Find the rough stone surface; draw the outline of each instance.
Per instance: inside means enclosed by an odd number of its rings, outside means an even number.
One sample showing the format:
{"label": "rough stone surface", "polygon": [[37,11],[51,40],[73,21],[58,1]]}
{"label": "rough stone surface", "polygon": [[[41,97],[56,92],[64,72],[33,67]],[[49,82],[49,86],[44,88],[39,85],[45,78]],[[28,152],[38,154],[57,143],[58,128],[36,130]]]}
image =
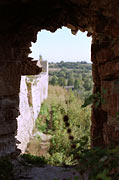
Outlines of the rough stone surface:
{"label": "rough stone surface", "polygon": [[[93,108],[92,119],[92,126],[91,130],[92,138],[92,146],[101,145],[107,145],[112,144],[117,145],[119,142],[119,128],[118,124],[119,114],[119,64],[118,47],[119,49],[118,36],[117,39],[113,38],[110,40],[111,39],[106,39],[106,35],[104,34],[101,36],[97,34],[97,35],[93,37],[92,59],[93,63],[93,69],[94,89],[94,93],[100,92],[101,102],[96,111]],[[101,137],[101,139],[99,138],[98,137],[98,133]],[[96,141],[94,140],[97,135],[97,139]],[[105,116],[102,115],[105,114]],[[100,125],[101,122],[101,127]]]}
{"label": "rough stone surface", "polygon": [[[56,179],[61,180],[71,178],[69,179],[75,180],[76,175],[77,177],[77,179],[80,180],[81,178],[78,172],[76,172],[75,168],[67,168],[59,167],[47,166],[43,168],[36,167],[30,168],[26,171],[24,173],[21,179],[22,180],[26,179],[27,177],[30,180],[47,180],[45,179],[49,180],[53,180]],[[89,179],[85,177],[85,180],[87,180]]]}
{"label": "rough stone surface", "polygon": [[[16,179],[25,180],[25,179],[28,180],[28,179],[31,180],[56,180],[54,179],[63,180],[67,179],[76,180],[74,179],[80,180],[82,179],[80,173],[79,175],[78,168],[80,168],[76,166],[72,167],[61,167],[48,165],[39,167],[34,165],[34,166],[30,164],[26,164],[23,160],[18,161],[15,160],[12,162],[14,166],[14,170]],[[84,180],[88,180],[88,173],[85,173],[84,176]],[[23,164],[25,165],[22,165]]]}

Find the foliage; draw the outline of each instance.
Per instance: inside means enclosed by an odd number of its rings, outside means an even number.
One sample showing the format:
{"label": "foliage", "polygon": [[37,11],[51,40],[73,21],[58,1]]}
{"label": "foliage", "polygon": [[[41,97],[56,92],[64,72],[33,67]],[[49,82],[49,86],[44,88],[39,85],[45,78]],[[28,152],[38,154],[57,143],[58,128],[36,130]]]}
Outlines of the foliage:
{"label": "foliage", "polygon": [[28,163],[33,164],[38,166],[42,166],[48,163],[47,162],[47,161],[45,157],[41,156],[42,157],[32,155],[30,154],[24,154],[20,156]]}
{"label": "foliage", "polygon": [[90,149],[86,149],[84,145],[86,142],[87,141],[82,141],[85,143],[80,145],[77,144],[77,147],[72,151],[74,158],[76,158],[77,161],[78,159],[79,165],[78,171],[79,170],[83,178],[86,171],[87,172],[89,173],[89,180],[118,180],[119,178],[119,147],[114,148],[112,147],[100,148],[102,147],[97,147]]}
{"label": "foliage", "polygon": [[93,83],[92,84],[91,68],[91,64],[89,64],[81,62],[64,62],[62,61],[58,63],[50,63],[49,66],[49,74],[50,78],[49,79],[49,83],[54,86],[56,85],[63,86],[73,86],[73,90],[77,91],[81,96],[82,98],[86,96],[86,94],[91,94]]}
{"label": "foliage", "polygon": [[[72,155],[70,155],[71,150],[72,148],[72,144],[70,140],[72,136],[71,134],[75,134],[75,140],[79,139],[80,138],[85,134],[85,135],[89,136],[90,132],[90,107],[82,109],[79,107],[82,105],[82,101],[77,93],[72,92],[71,90],[67,91],[61,87],[57,86],[49,86],[49,94],[48,98],[43,104],[41,107],[41,111],[37,120],[37,121],[36,125],[38,129],[44,133],[47,133],[52,135],[49,152],[50,156],[49,160],[51,164],[61,165],[62,164],[72,164]],[[67,115],[69,119],[67,123],[63,120],[63,119],[65,115]],[[89,147],[90,142],[90,138],[88,138],[88,142],[87,143]]]}
{"label": "foliage", "polygon": [[102,92],[102,96],[100,92],[99,92],[92,94],[85,98],[84,103],[82,106],[82,108],[84,108],[88,106],[89,105],[93,104],[93,102],[96,109],[100,104],[105,104],[106,102],[104,98],[105,93],[106,95],[106,91],[103,87]]}
{"label": "foliage", "polygon": [[69,62],[60,61],[60,62],[53,63],[55,62],[53,62],[49,63],[49,68],[63,68],[74,69],[78,69],[80,66],[81,69],[85,69],[83,68],[90,70],[91,70],[91,64],[88,63],[84,61],[78,62]]}
{"label": "foliage", "polygon": [[54,75],[51,80],[52,81],[50,81],[52,85],[57,85],[58,83],[58,78]]}
{"label": "foliage", "polygon": [[[49,86],[49,98],[46,100],[41,109],[42,109],[38,119],[37,126],[42,122],[42,120],[47,118],[47,127],[44,132],[52,134],[51,142],[49,151],[50,155],[48,162],[51,164],[60,165],[77,165],[77,169],[80,173],[82,180],[84,180],[84,176],[87,171],[89,180],[119,180],[119,147],[113,148],[115,147],[108,147],[102,148],[100,147],[90,148],[90,108],[85,106],[91,105],[89,104],[95,103],[96,109],[101,103],[105,103],[104,94],[106,93],[106,89],[102,89],[102,95],[98,92],[93,95],[89,96],[87,100],[85,100],[84,105],[82,101],[77,93],[71,91],[67,91],[62,88],[57,86],[56,87]],[[84,109],[80,108],[81,104]],[[118,111],[117,113],[117,119],[118,117]],[[45,119],[43,123],[45,124]],[[71,177],[66,177],[69,178]]]}

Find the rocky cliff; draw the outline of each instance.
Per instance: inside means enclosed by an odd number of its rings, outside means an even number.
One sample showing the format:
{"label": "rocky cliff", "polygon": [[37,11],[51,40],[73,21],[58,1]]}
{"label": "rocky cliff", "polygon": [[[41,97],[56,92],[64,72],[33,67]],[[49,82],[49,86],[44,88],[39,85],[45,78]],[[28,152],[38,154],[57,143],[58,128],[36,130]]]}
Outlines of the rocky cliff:
{"label": "rocky cliff", "polygon": [[17,119],[18,125],[18,129],[16,139],[17,137],[18,148],[21,149],[22,152],[24,152],[30,139],[31,138],[33,129],[35,124],[35,120],[36,120],[40,111],[40,108],[43,101],[47,98],[48,92],[48,65],[46,61],[40,62],[43,69],[42,73],[38,75],[27,76],[23,76],[21,77],[20,92],[19,96],[20,98],[20,102],[19,106],[20,110],[20,114]]}

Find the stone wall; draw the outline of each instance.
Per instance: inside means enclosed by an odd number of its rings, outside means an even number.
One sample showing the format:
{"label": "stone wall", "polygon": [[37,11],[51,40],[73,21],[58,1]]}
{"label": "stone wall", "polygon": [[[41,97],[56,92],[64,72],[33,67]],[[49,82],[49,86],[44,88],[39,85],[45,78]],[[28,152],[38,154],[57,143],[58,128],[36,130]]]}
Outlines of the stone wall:
{"label": "stone wall", "polygon": [[40,108],[43,101],[47,98],[48,92],[48,65],[46,61],[41,62],[41,67],[42,65],[43,62],[43,72],[41,74],[37,75],[27,76],[23,76],[21,77],[20,92],[20,102],[19,106],[20,110],[20,115],[17,119],[18,125],[18,129],[16,139],[17,137],[17,147],[23,152],[24,152],[30,139],[31,138],[33,129],[35,124],[35,120],[36,120],[40,111]]}
{"label": "stone wall", "polygon": [[119,38],[116,33],[114,29],[112,29],[112,35],[111,33],[109,37],[105,34],[96,34],[93,36],[92,49],[92,63],[93,61],[92,69],[94,85],[94,93],[100,93],[100,102],[99,106],[95,109],[95,103],[94,103],[92,111],[92,126],[91,130],[92,140],[92,146],[106,146],[111,144],[116,145],[118,145],[119,141]]}

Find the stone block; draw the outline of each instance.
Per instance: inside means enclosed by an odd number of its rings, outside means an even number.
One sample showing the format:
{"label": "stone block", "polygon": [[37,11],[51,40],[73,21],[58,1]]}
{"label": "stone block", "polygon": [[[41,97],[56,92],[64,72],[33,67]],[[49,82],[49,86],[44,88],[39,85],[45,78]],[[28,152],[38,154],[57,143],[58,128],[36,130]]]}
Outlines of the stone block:
{"label": "stone block", "polygon": [[112,126],[107,125],[106,121],[103,126],[103,136],[105,144],[106,145],[112,144],[111,143],[111,138],[112,132],[116,129]]}
{"label": "stone block", "polygon": [[71,0],[72,2],[77,4],[80,5],[88,5],[89,3],[89,1],[87,0]]}
{"label": "stone block", "polygon": [[111,126],[106,123],[105,123],[103,127],[103,135],[105,142],[106,146],[107,145],[111,144],[118,145],[119,137],[119,131],[114,129],[116,128],[113,126]]}
{"label": "stone block", "polygon": [[116,61],[107,62],[104,64],[98,66],[98,71],[100,75],[100,79],[103,80],[108,80],[117,79],[119,76],[119,61],[118,60],[114,60]]}
{"label": "stone block", "polygon": [[98,63],[103,63],[112,59],[114,56],[112,49],[108,48],[102,48],[97,52],[96,56],[96,60],[97,58]]}
{"label": "stone block", "polygon": [[4,135],[0,137],[0,156],[4,156],[15,152],[16,150],[16,142],[14,138],[14,133],[10,133],[12,134],[8,134],[4,136]]}
{"label": "stone block", "polygon": [[1,85],[0,92],[0,96],[4,96],[5,95],[9,96],[10,95],[14,95],[19,93],[20,84],[21,72],[20,74],[20,69],[19,65],[21,64],[17,63],[5,62],[6,63],[1,63],[0,70],[0,87]]}
{"label": "stone block", "polygon": [[96,64],[92,64],[92,72],[93,82],[97,85],[101,84],[100,83],[100,76],[98,70],[98,65]]}
{"label": "stone block", "polygon": [[113,49],[115,57],[119,57],[119,40],[117,41],[116,42],[113,47]]}
{"label": "stone block", "polygon": [[115,131],[119,131],[119,113],[115,113],[117,114],[115,116],[109,115],[108,116],[107,124],[110,126],[111,126],[115,127]]}
{"label": "stone block", "polygon": [[107,113],[104,111],[100,109],[93,109],[92,112],[92,120],[91,131],[92,143],[91,141],[93,147],[94,146],[103,146],[104,144],[103,135],[102,131],[103,129],[103,125],[107,120]]}
{"label": "stone block", "polygon": [[[9,121],[5,121],[7,120],[0,114],[0,119],[1,123],[0,124],[0,130],[1,128],[0,133],[1,136],[16,132],[17,128],[17,124],[16,119],[10,119]],[[2,122],[1,120],[2,117]]]}
{"label": "stone block", "polygon": [[[116,113],[119,112],[119,83],[118,83],[119,81],[115,80],[111,81],[102,81],[101,84],[101,89],[102,91],[101,95],[104,100],[105,103],[102,103],[101,106],[102,109],[110,114],[110,115],[115,116],[116,116]],[[105,92],[104,94],[103,92],[104,90]]]}
{"label": "stone block", "polygon": [[91,60],[92,62],[97,64],[98,63],[96,57],[96,55],[99,49],[99,44],[96,43],[94,39],[92,40],[95,42],[92,43],[91,48]]}
{"label": "stone block", "polygon": [[[107,27],[107,34],[111,35],[113,38],[117,38],[119,35],[119,24],[117,24],[114,22],[113,21],[110,25],[110,26]],[[119,13],[117,15],[119,18]],[[107,11],[106,10],[106,12],[107,12]],[[108,10],[108,12],[109,12],[109,11]],[[112,29],[112,27],[113,27],[113,28]]]}
{"label": "stone block", "polygon": [[91,3],[90,7],[94,10],[98,10],[98,8],[101,8],[104,7],[102,8],[106,7],[107,9],[107,5],[112,2],[110,1],[112,0],[108,0],[98,1],[92,0]]}

